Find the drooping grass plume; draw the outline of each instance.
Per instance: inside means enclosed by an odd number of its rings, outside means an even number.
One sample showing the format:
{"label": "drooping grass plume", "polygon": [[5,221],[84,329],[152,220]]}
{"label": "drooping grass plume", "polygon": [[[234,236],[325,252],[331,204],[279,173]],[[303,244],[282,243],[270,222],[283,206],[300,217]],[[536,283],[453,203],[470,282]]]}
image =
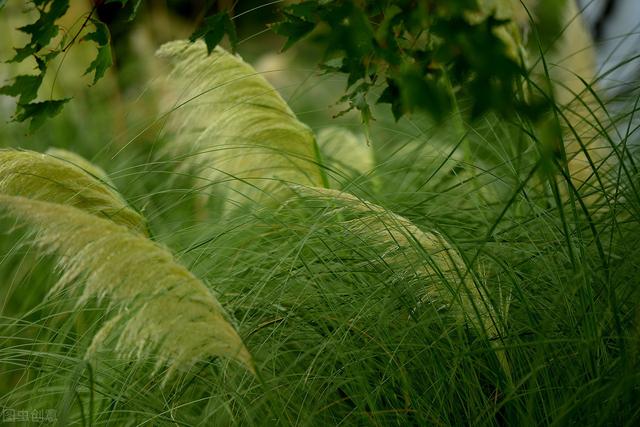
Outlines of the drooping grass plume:
{"label": "drooping grass plume", "polygon": [[161,86],[168,93],[166,104],[175,106],[167,119],[165,136],[169,143],[167,149],[172,155],[182,156],[189,167],[205,182],[215,184],[214,190],[230,204],[244,203],[248,200],[264,200],[285,188],[279,183],[288,182],[316,186],[323,185],[322,173],[318,165],[317,148],[312,131],[297,119],[286,103],[272,86],[259,74],[239,57],[231,54],[219,47],[208,55],[204,42],[175,41],[162,45],[157,54],[171,64],[171,72]]}
{"label": "drooping grass plume", "polygon": [[17,196],[0,195],[0,210],[33,230],[33,240],[45,253],[58,255],[62,276],[52,291],[67,289],[78,296],[78,305],[93,298],[108,300],[110,308],[116,313],[95,336],[88,355],[112,338],[116,340],[116,352],[126,357],[147,355],[152,351],[157,358],[156,367],[168,365],[167,378],[176,370],[188,369],[197,362],[213,356],[221,356],[235,359],[253,372],[253,364],[251,357],[234,328],[225,318],[224,310],[206,286],[184,267],[179,264],[168,250],[126,227],[74,207]]}
{"label": "drooping grass plume", "polygon": [[80,157],[67,152],[65,160],[59,156],[60,152],[55,156],[29,151],[8,149],[0,151],[0,195],[20,196],[32,199],[72,206],[142,233],[147,234],[146,221],[139,213],[132,209],[113,187],[103,171]]}
{"label": "drooping grass plume", "polygon": [[341,227],[360,238],[363,245],[373,248],[382,255],[380,260],[372,260],[372,262],[382,262],[391,267],[395,272],[408,278],[414,275],[423,288],[419,304],[430,304],[438,310],[444,310],[463,322],[467,321],[480,333],[496,336],[496,330],[493,322],[491,304],[485,292],[474,281],[472,275],[457,250],[437,231],[423,231],[409,220],[382,207],[358,198],[350,194],[331,189],[307,187],[297,185],[292,187],[300,199],[290,199],[291,204],[302,201],[309,203],[312,209],[323,209],[325,215],[336,215]]}
{"label": "drooping grass plume", "polygon": [[82,169],[86,172],[102,181],[112,187],[115,187],[114,183],[105,171],[101,168],[78,154],[64,149],[51,147],[46,150],[45,154],[49,155],[58,159],[66,161]]}

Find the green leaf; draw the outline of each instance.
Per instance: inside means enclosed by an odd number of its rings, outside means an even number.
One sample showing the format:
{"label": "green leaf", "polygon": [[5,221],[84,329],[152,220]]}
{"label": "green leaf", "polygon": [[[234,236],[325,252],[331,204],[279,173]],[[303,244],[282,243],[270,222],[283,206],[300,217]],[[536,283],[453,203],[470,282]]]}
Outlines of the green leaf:
{"label": "green leaf", "polygon": [[84,36],[82,40],[87,41],[94,41],[98,46],[98,52],[96,57],[85,71],[84,75],[95,72],[92,84],[95,84],[99,79],[103,77],[106,71],[112,64],[112,56],[110,46],[110,33],[106,24],[98,20],[91,20],[95,27],[95,31]]}
{"label": "green leaf", "polygon": [[103,77],[106,71],[112,64],[112,58],[110,46],[108,44],[99,47],[97,56],[96,57],[85,71],[85,75],[90,73],[95,72],[92,84],[95,84],[99,79]]}
{"label": "green leaf", "polygon": [[387,78],[387,85],[381,94],[376,103],[387,103],[391,104],[392,112],[396,121],[400,119],[404,113],[403,109],[402,100],[400,95],[400,91],[398,87],[393,80]]}
{"label": "green leaf", "polygon": [[50,19],[55,20],[63,16],[67,11],[69,7],[69,0],[53,0],[50,7],[48,14]]}
{"label": "green leaf", "polygon": [[15,48],[13,49],[17,52],[16,53],[13,58],[8,61],[9,62],[20,62],[22,61],[31,55],[36,53],[37,49],[31,45],[27,45],[21,48]]}
{"label": "green leaf", "polygon": [[98,20],[92,19],[92,23],[93,23],[95,27],[95,31],[87,34],[81,40],[90,41],[94,41],[100,46],[107,45],[110,41],[110,33],[107,25],[102,22]]}
{"label": "green leaf", "polygon": [[0,94],[11,96],[19,97],[18,104],[24,104],[29,102],[36,98],[38,90],[43,80],[43,74],[37,75],[20,75],[15,78],[13,84],[0,87]]}
{"label": "green leaf", "polygon": [[321,7],[317,0],[312,0],[310,1],[304,1],[300,3],[291,4],[285,8],[285,14],[298,17],[308,21],[314,20],[316,15],[320,10]]}
{"label": "green leaf", "polygon": [[29,128],[31,132],[37,129],[44,123],[46,118],[51,118],[60,113],[64,104],[68,102],[70,98],[44,101],[40,102],[36,102],[25,104],[18,104],[18,111],[14,117],[14,120],[18,122],[23,122],[27,120],[31,120]]}
{"label": "green leaf", "polygon": [[18,30],[31,36],[30,45],[39,47],[38,49],[48,45],[51,40],[58,34],[59,29],[57,25],[55,25],[55,21],[65,14],[69,6],[69,0],[53,0],[50,5],[48,13],[40,10],[40,15],[37,21],[31,24],[18,28]]}
{"label": "green leaf", "polygon": [[230,44],[233,52],[235,52],[237,46],[238,40],[237,34],[234,22],[228,14],[227,15],[224,21],[225,31],[227,35]]}
{"label": "green leaf", "polygon": [[431,76],[425,77],[417,69],[409,68],[399,74],[392,76],[387,79],[387,85],[376,102],[379,103],[387,103],[391,104],[392,112],[397,122],[407,112],[421,111],[429,113],[436,121],[442,121],[452,109],[452,93],[441,81],[436,79]]}
{"label": "green leaf", "polygon": [[195,41],[200,38],[204,39],[207,47],[208,54],[210,54],[213,50],[221,41],[226,33],[233,50],[235,50],[237,43],[237,34],[232,19],[226,10],[217,14],[205,18],[203,23],[200,28],[195,31],[190,37],[190,41]]}
{"label": "green leaf", "polygon": [[347,101],[349,103],[349,107],[335,115],[334,118],[339,117],[356,108],[360,112],[362,123],[368,125],[373,118],[367,98],[371,85],[371,83],[363,82],[342,97],[339,102],[343,102]]}
{"label": "green leaf", "polygon": [[314,29],[316,25],[312,23],[293,15],[287,15],[287,20],[271,25],[272,30],[278,35],[288,38],[281,50],[284,51],[288,49],[302,38],[308,34]]}
{"label": "green leaf", "polygon": [[113,17],[113,21],[110,23],[119,25],[123,23],[131,22],[137,15],[138,9],[141,3],[141,0],[106,0],[103,4],[118,4],[122,7],[117,12],[117,14]]}
{"label": "green leaf", "polygon": [[58,26],[54,25],[52,21],[50,23],[46,14],[42,14],[40,18],[35,22],[18,28],[18,30],[26,34],[31,35],[31,40],[30,45],[36,50],[47,45],[53,37],[57,35],[59,30]]}
{"label": "green leaf", "polygon": [[5,6],[6,2],[6,0],[0,0],[0,9],[1,9]]}

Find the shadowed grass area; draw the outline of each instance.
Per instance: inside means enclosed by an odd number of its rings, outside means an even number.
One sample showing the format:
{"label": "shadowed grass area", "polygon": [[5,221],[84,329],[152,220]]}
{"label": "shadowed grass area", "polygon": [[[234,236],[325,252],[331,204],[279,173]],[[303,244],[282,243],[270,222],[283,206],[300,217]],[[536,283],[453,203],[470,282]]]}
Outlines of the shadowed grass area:
{"label": "shadowed grass area", "polygon": [[[219,293],[219,301],[236,321],[241,336],[256,362],[257,376],[215,359],[204,362],[163,387],[161,375],[152,375],[156,359],[127,362],[104,350],[95,364],[83,362],[84,352],[102,323],[103,310],[92,301],[79,308],[70,296],[42,302],[40,298],[53,283],[51,262],[15,244],[20,235],[12,232],[4,239],[2,344],[3,407],[52,408],[69,423],[122,424],[129,422],[159,424],[340,424],[505,424],[582,422],[588,424],[631,423],[638,418],[638,285],[640,253],[637,248],[639,200],[637,171],[628,163],[629,174],[601,175],[609,185],[598,193],[598,202],[588,217],[566,193],[554,195],[535,165],[542,161],[527,150],[512,155],[513,145],[495,146],[493,156],[465,162],[463,154],[451,154],[456,142],[439,141],[442,151],[396,132],[399,144],[389,141],[374,147],[377,160],[373,173],[346,182],[350,192],[403,215],[425,231],[437,229],[459,250],[463,263],[455,276],[429,275],[430,286],[452,286],[460,276],[488,294],[497,336],[456,321],[448,307],[425,301],[425,266],[432,265],[431,254],[415,239],[394,248],[377,244],[353,226],[352,214],[340,211],[340,200],[239,208],[231,215],[194,220],[200,193],[210,194],[209,188],[190,189],[192,177],[175,175],[162,163],[122,172],[133,182],[151,189],[142,200],[155,237],[177,250],[182,261]],[[464,141],[471,151],[475,140],[486,142],[490,135],[510,135],[519,131],[513,126],[489,121]],[[172,176],[171,189],[158,178]],[[189,329],[178,329],[174,334],[189,334]]]}

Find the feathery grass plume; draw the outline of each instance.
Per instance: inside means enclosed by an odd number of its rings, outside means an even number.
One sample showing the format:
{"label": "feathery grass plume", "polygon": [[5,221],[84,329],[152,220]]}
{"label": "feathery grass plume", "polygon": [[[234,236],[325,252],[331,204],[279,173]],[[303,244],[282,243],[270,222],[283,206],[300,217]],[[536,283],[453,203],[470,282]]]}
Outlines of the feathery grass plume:
{"label": "feathery grass plume", "polygon": [[323,162],[328,169],[327,173],[331,188],[344,188],[345,184],[361,175],[366,175],[372,172],[375,167],[375,162],[373,150],[364,137],[355,134],[349,130],[338,126],[332,126],[321,129],[318,133],[317,141],[322,157]]}
{"label": "feathery grass plume", "polygon": [[108,299],[110,307],[119,311],[94,337],[88,356],[109,338],[117,337],[116,351],[125,357],[140,356],[154,350],[157,357],[156,369],[168,364],[167,379],[177,370],[187,369],[197,362],[212,356],[221,356],[236,359],[253,372],[253,363],[251,357],[234,328],[225,318],[224,310],[206,286],[184,267],[178,264],[170,252],[147,238],[127,228],[74,207],[15,196],[0,195],[0,210],[34,230],[33,241],[47,253],[57,255],[63,274],[51,292],[65,288],[79,294],[78,305],[94,297],[99,300]]}
{"label": "feathery grass plume", "polygon": [[102,181],[110,186],[116,188],[113,182],[106,172],[101,168],[78,154],[64,149],[51,147],[46,150],[45,154],[49,155],[58,159],[66,161],[82,169],[86,172]]}
{"label": "feathery grass plume", "polygon": [[417,276],[425,286],[420,302],[431,304],[438,310],[445,309],[460,320],[467,320],[478,332],[496,336],[496,330],[493,324],[489,299],[476,285],[459,253],[446,240],[443,236],[434,231],[427,232],[420,229],[409,220],[382,207],[358,198],[350,194],[331,189],[293,185],[292,189],[296,192],[300,200],[313,202],[313,208],[326,209],[328,214],[338,214],[341,219],[341,225],[361,239],[366,246],[377,248],[382,255],[382,261],[402,274]]}
{"label": "feathery grass plume", "polygon": [[[573,184],[581,193],[588,205],[593,205],[604,191],[602,177],[611,170],[612,165],[610,159],[612,148],[606,134],[609,125],[606,112],[601,103],[596,85],[596,57],[595,44],[589,33],[575,0],[561,1],[558,34],[551,34],[555,39],[550,47],[540,45],[541,34],[533,34],[532,40],[535,47],[529,53],[528,61],[532,66],[532,75],[540,87],[545,88],[550,85],[547,95],[557,105],[562,137],[560,142],[553,138],[552,144],[562,144],[567,157],[567,170]],[[526,14],[525,8],[533,14],[550,5],[534,0],[529,0],[522,3],[516,2],[516,9],[520,15]],[[548,147],[551,152],[557,152],[559,147]],[[544,31],[545,27],[540,27],[540,31]],[[540,18],[534,15],[534,19]]]}
{"label": "feathery grass plume", "polygon": [[317,148],[312,131],[297,119],[284,100],[266,80],[238,56],[233,55],[218,47],[208,55],[204,42],[175,41],[163,45],[156,54],[170,63],[171,71],[162,86],[172,99],[165,101],[169,105],[175,105],[168,118],[165,127],[165,135],[170,142],[167,147],[168,152],[185,158],[185,166],[192,168],[197,176],[209,184],[215,184],[215,190],[221,190],[221,196],[228,205],[244,203],[248,200],[261,201],[287,188],[280,183],[289,182],[320,187],[325,180],[318,164]]}
{"label": "feathery grass plume", "polygon": [[[131,208],[111,185],[100,176],[100,170],[83,159],[80,165],[50,155],[29,151],[6,149],[0,151],[0,195],[18,196],[75,207],[125,226],[130,229],[147,234],[146,222],[140,214]],[[84,165],[93,170],[85,170]],[[76,163],[79,156],[74,155]]]}

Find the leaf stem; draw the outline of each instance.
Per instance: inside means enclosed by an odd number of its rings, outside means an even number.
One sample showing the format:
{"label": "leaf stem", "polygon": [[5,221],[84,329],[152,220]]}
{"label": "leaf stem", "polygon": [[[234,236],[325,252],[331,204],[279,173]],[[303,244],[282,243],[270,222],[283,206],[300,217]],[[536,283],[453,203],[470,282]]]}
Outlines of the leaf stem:
{"label": "leaf stem", "polygon": [[84,29],[87,25],[96,9],[96,6],[94,5],[82,24],[79,30],[78,31],[71,40],[62,50],[62,52],[66,52],[75,42]]}

